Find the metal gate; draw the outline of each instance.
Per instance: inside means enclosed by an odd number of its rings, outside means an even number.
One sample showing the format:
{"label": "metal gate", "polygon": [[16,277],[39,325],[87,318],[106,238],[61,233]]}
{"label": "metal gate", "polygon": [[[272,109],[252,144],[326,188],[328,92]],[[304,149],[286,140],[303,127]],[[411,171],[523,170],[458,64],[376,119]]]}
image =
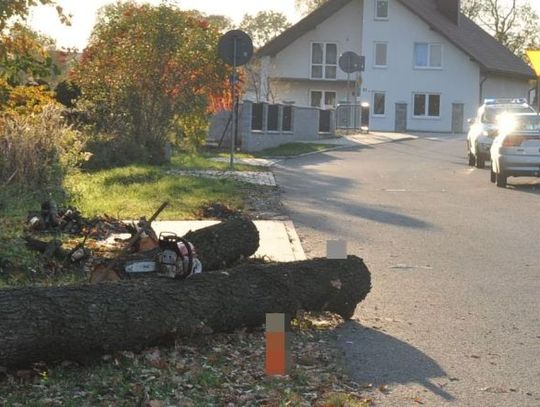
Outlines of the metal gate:
{"label": "metal gate", "polygon": [[361,123],[361,104],[339,104],[336,109],[336,128],[341,129],[360,129]]}

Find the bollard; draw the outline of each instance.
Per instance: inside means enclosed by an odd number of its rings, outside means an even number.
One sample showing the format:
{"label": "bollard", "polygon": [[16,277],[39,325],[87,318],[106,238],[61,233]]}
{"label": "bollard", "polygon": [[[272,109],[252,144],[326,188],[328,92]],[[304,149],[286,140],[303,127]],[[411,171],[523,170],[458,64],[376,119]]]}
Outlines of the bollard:
{"label": "bollard", "polygon": [[290,318],[287,314],[273,313],[266,313],[266,374],[270,376],[283,376],[289,373],[291,365],[290,346],[289,342],[290,330]]}

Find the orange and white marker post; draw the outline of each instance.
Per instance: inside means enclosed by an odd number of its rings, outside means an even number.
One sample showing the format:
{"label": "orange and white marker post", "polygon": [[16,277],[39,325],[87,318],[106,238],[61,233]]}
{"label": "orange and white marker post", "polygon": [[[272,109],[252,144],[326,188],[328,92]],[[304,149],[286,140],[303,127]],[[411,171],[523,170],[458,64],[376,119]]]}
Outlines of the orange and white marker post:
{"label": "orange and white marker post", "polygon": [[287,314],[273,313],[266,313],[266,374],[270,376],[283,376],[288,374],[291,366],[290,343],[290,318]]}

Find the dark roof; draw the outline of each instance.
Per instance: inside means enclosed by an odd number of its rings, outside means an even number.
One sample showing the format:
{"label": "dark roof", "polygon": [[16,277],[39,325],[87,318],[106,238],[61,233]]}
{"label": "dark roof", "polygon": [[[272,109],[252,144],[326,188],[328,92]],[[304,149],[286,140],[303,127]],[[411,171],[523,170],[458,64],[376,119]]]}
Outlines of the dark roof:
{"label": "dark roof", "polygon": [[[398,0],[408,9],[426,22],[432,30],[442,35],[469,56],[473,60],[479,64],[483,72],[534,79],[535,75],[533,70],[522,60],[501,44],[485,31],[461,13],[458,26],[439,11],[434,0]],[[329,0],[323,5],[259,49],[257,55],[262,56],[275,55],[297,39],[317,26],[352,0]]]}
{"label": "dark roof", "polygon": [[441,34],[480,65],[482,71],[504,75],[517,76],[531,79],[535,77],[533,70],[527,64],[480,27],[461,13],[458,26],[438,11],[436,4],[433,0],[399,0],[404,6],[417,15],[429,25],[432,30]]}
{"label": "dark roof", "polygon": [[298,22],[267,43],[257,51],[257,56],[275,55],[304,34],[312,30],[317,26],[350,2],[351,0],[328,0],[328,1]]}

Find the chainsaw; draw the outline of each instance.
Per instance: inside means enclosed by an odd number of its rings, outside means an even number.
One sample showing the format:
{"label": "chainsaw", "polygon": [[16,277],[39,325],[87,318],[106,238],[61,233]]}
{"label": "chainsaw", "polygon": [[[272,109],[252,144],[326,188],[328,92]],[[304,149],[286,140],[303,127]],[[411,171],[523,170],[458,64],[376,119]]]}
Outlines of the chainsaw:
{"label": "chainsaw", "polygon": [[188,277],[202,272],[202,264],[198,258],[193,244],[171,232],[162,232],[159,236],[159,249],[153,259],[145,260],[134,260],[126,262],[124,266],[124,272],[129,276],[143,275],[149,273],[155,273],[161,277],[166,277],[178,279],[184,279]]}

